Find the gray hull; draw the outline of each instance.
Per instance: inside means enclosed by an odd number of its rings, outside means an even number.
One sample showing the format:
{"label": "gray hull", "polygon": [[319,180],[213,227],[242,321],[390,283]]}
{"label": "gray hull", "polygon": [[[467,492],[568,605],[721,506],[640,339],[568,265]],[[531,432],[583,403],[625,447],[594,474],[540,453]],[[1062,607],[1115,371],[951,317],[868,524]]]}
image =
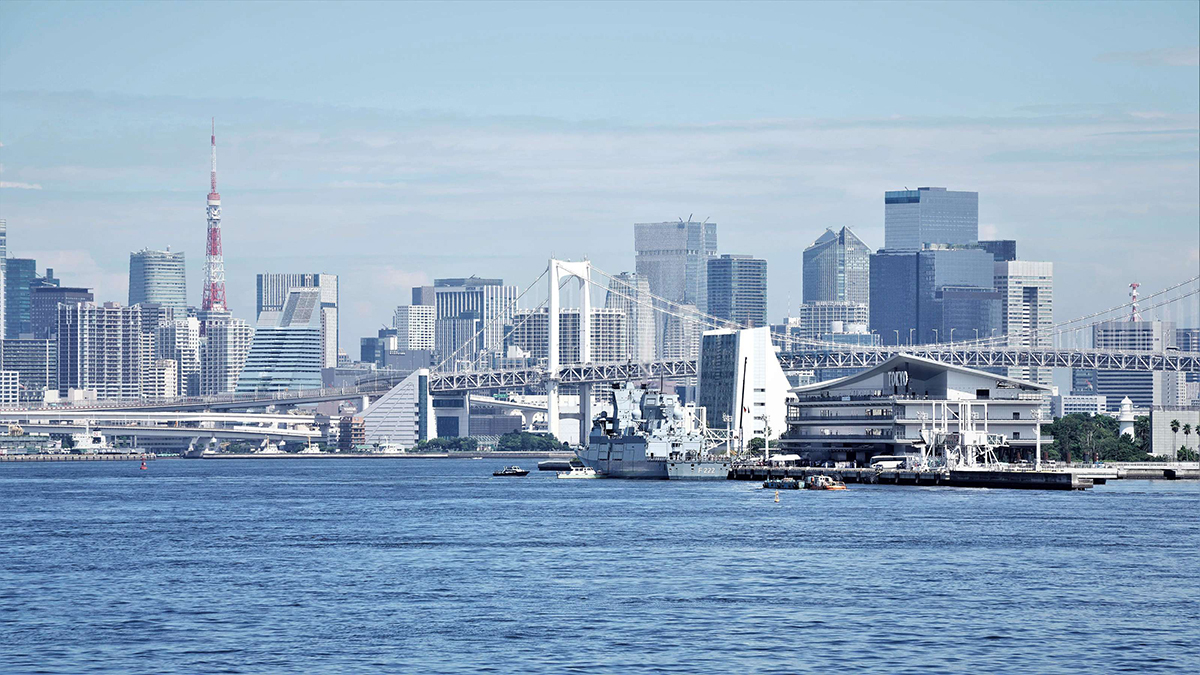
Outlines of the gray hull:
{"label": "gray hull", "polygon": [[671,461],[667,463],[667,472],[669,480],[726,480],[732,468],[732,462],[728,460],[718,461],[705,460],[701,461]]}

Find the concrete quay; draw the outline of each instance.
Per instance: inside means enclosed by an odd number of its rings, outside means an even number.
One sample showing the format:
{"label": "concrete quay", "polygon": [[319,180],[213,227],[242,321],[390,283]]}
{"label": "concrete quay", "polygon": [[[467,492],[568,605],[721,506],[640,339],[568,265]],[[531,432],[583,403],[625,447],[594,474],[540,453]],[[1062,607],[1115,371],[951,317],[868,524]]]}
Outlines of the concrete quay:
{"label": "concrete quay", "polygon": [[794,478],[800,480],[812,475],[828,475],[850,483],[882,484],[924,486],[972,487],[1010,489],[1079,490],[1090,488],[1095,484],[1093,478],[1081,472],[1057,471],[1041,471],[965,470],[948,471],[886,470],[880,471],[870,468],[776,467],[754,466],[739,466],[730,471],[727,478],[731,480],[762,481],[773,478]]}
{"label": "concrete quay", "polygon": [[50,453],[34,454],[10,454],[0,455],[0,462],[54,462],[77,461],[148,461],[156,459],[153,454],[143,453],[101,453],[85,454],[63,453]]}

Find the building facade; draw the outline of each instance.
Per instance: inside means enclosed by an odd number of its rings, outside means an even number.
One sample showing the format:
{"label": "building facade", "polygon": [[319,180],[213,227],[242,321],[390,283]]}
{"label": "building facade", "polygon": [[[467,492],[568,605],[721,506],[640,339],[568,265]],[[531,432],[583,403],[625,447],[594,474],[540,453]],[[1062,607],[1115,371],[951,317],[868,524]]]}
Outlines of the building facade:
{"label": "building facade", "polygon": [[[993,284],[1000,297],[1000,332],[1004,334],[1006,345],[1014,347],[1050,347],[1052,336],[1045,331],[1053,325],[1053,263],[1009,260],[994,263]],[[1011,367],[1006,370],[1009,377],[1048,385],[1052,384],[1052,368]]]}
{"label": "building facade", "polygon": [[1017,261],[1017,249],[1015,240],[980,240],[978,246],[992,254],[996,262]]}
{"label": "building facade", "polygon": [[421,369],[413,373],[378,399],[360,414],[364,423],[364,438],[366,443],[386,447],[409,449],[421,442],[437,436],[436,424],[430,422],[434,420],[432,399],[429,388],[429,370]]}
{"label": "building facade", "polygon": [[210,312],[202,321],[203,336],[200,351],[200,395],[214,395],[234,392],[253,341],[254,328],[245,321],[234,317],[228,312]]}
{"label": "building facade", "polygon": [[757,438],[777,439],[786,428],[786,404],[790,385],[776,357],[768,326],[753,329],[708,331],[703,334],[699,365],[698,405],[705,410],[706,423],[709,427],[737,431],[744,442]]}
{"label": "building facade", "polygon": [[59,306],[57,334],[57,383],[60,395],[67,395],[69,389],[94,391],[99,400],[137,399],[146,394],[147,377],[153,354],[153,333],[146,333],[141,305],[129,307],[112,302],[97,306],[94,302]]}
{"label": "building facade", "polygon": [[435,346],[435,336],[436,308],[431,305],[401,305],[396,308],[393,319],[393,327],[396,331],[397,343],[396,348],[402,350],[423,350],[432,351]]}
{"label": "building facade", "polygon": [[[717,225],[710,222],[695,222],[685,221],[634,224],[635,270],[639,278],[646,279],[650,293],[662,299],[655,301],[655,310],[666,309],[677,312],[684,306],[691,306],[693,312],[708,313],[708,260],[717,254]],[[679,322],[662,311],[655,311],[656,349],[659,357],[667,358],[667,352],[697,354],[701,329],[673,324]],[[683,345],[674,343],[680,336],[693,342]]]}
{"label": "building facade", "polygon": [[[626,324],[626,313],[620,309],[594,308],[591,314],[590,330],[591,348],[591,363],[625,362],[631,359],[627,351],[628,343]],[[536,310],[521,310],[515,315],[505,345],[518,347],[539,363],[544,363],[548,360],[549,328],[549,315],[547,307]],[[579,347],[580,331],[580,309],[567,308],[559,311],[559,362],[564,365],[581,363]]]}
{"label": "building facade", "polygon": [[787,431],[780,440],[781,449],[815,462],[833,461],[866,464],[874,455],[919,455],[913,444],[922,444],[921,431],[934,420],[946,420],[950,431],[958,430],[958,419],[973,419],[990,433],[1003,435],[1013,456],[1031,456],[1036,442],[1039,410],[1049,387],[904,354],[851,376],[795,388],[796,400],[788,403]]}
{"label": "building facade", "polygon": [[168,359],[176,363],[176,389],[172,396],[195,396],[201,394],[201,347],[200,320],[195,317],[174,318],[159,324],[155,341],[154,359]]}
{"label": "building facade", "polygon": [[267,393],[321,388],[324,363],[323,334],[323,289],[315,287],[291,288],[281,311],[261,314],[265,318],[270,316],[274,321],[256,326],[252,343],[236,387],[237,393]]}
{"label": "building facade", "polygon": [[168,246],[165,251],[147,249],[130,253],[129,270],[129,305],[148,303],[157,303],[170,308],[181,315],[185,314],[187,309],[185,253],[181,252],[172,252]]}
{"label": "building facade", "polygon": [[469,278],[436,279],[434,283],[435,305],[435,357],[440,361],[449,359],[448,367],[457,368],[461,366],[473,367],[487,361],[488,355],[503,350],[505,324],[510,324],[516,307],[517,287],[503,284],[503,279]]}
{"label": "building facade", "polygon": [[803,252],[803,302],[846,302],[870,305],[870,275],[871,249],[847,227],[835,232],[829,228]]}
{"label": "building facade", "polygon": [[952,191],[939,187],[922,187],[915,190],[890,191],[885,193],[885,248],[889,250],[920,250],[927,244],[939,244],[955,246],[974,246],[978,240],[978,192]]}
{"label": "building facade", "polygon": [[878,333],[885,345],[917,344],[918,286],[918,255],[916,251],[894,251],[881,249],[871,256],[869,275],[870,281],[869,326],[871,331]]}
{"label": "building facade", "polygon": [[57,341],[48,339],[18,338],[3,340],[0,344],[0,370],[17,372],[19,376],[24,399],[37,402],[43,398],[43,392],[47,390],[57,391]]}
{"label": "building facade", "polygon": [[283,311],[290,292],[294,289],[309,288],[319,288],[322,367],[332,368],[337,366],[337,354],[339,346],[339,288],[337,275],[314,273],[263,273],[257,275],[256,304],[256,325],[274,325],[276,319],[274,315]]}
{"label": "building facade", "polygon": [[[1073,393],[1091,393],[1105,395],[1110,412],[1118,411],[1122,399],[1128,396],[1137,410],[1147,410],[1155,406],[1178,406],[1187,402],[1181,400],[1186,393],[1185,373],[1162,371],[1129,371],[1077,369],[1073,374]],[[1104,350],[1160,353],[1175,346],[1176,331],[1174,323],[1155,320],[1147,321],[1108,321],[1095,324],[1092,331],[1092,346]]]}
{"label": "building facade", "polygon": [[802,304],[800,308],[799,333],[801,340],[820,341],[823,336],[835,332],[835,326],[860,325],[866,326],[869,322],[870,314],[868,306],[862,303],[835,301],[815,301]]}
{"label": "building facade", "polygon": [[90,289],[78,287],[46,286],[32,286],[31,291],[30,319],[33,337],[44,339],[52,338],[56,335],[58,318],[58,309],[60,304],[77,305],[82,303],[93,302],[94,297]]}
{"label": "building facade", "polygon": [[6,260],[3,291],[5,298],[4,338],[18,338],[23,335],[32,335],[31,312],[31,286],[37,278],[36,271],[36,261],[32,259],[13,258]]}
{"label": "building facade", "polygon": [[626,334],[627,338],[626,351],[628,358],[636,362],[646,362],[654,360],[656,351],[655,326],[653,305],[650,295],[648,281],[635,273],[623,272],[613,277],[610,282],[604,305],[606,309],[619,310],[625,314]]}
{"label": "building facade", "polygon": [[708,258],[707,281],[707,301],[708,313],[717,318],[725,320],[739,327],[761,327],[767,325],[767,261],[746,255],[726,255]]}

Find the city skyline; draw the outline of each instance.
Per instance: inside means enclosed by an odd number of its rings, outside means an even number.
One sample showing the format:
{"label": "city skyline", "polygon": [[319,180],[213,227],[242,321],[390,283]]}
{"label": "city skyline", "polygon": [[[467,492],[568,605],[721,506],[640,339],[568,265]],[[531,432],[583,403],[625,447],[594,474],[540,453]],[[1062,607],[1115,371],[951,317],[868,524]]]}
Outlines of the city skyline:
{"label": "city skyline", "polygon": [[[745,253],[769,260],[769,321],[797,313],[801,291],[800,254],[825,228],[849,227],[875,251],[884,245],[882,192],[929,185],[979,192],[980,238],[1020,239],[1023,258],[1056,263],[1055,312],[1060,320],[1120,303],[1130,280],[1157,289],[1191,275],[1200,263],[1197,140],[1196,8],[1142,3],[1137,11],[1154,30],[1124,20],[1131,6],[1097,14],[1061,6],[1032,8],[1048,31],[1070,24],[1075,32],[996,71],[996,56],[969,53],[961,64],[937,61],[942,75],[989,71],[992,88],[1012,92],[1005,102],[977,82],[955,80],[969,91],[917,97],[881,79],[873,65],[848,61],[816,79],[805,105],[774,88],[749,107],[728,96],[695,109],[567,106],[569,88],[558,65],[544,65],[550,85],[524,104],[509,95],[486,105],[446,82],[425,83],[426,98],[342,96],[299,86],[290,76],[268,86],[239,72],[226,54],[213,67],[223,86],[181,90],[163,76],[196,72],[182,61],[199,39],[168,20],[188,16],[199,7],[126,9],[133,26],[160,26],[187,47],[158,65],[131,68],[135,54],[117,44],[110,59],[58,78],[40,78],[38,57],[68,43],[79,27],[59,20],[40,26],[36,45],[23,37],[21,27],[45,17],[37,5],[13,4],[1,29],[0,88],[5,113],[0,131],[0,216],[9,223],[9,253],[56,269],[68,285],[93,287],[98,301],[127,298],[127,254],[147,247],[191,252],[189,303],[199,304],[205,231],[198,200],[208,191],[210,116],[221,126],[224,249],[230,309],[239,317],[254,317],[254,275],[264,269],[314,269],[341,277],[342,348],[353,353],[353,339],[382,327],[413,286],[472,274],[528,284],[549,256],[590,259],[612,273],[634,270],[633,224],[688,217],[721,222],[721,252]],[[683,20],[698,31],[726,22],[734,44],[713,49],[738,64],[737,45],[747,43],[765,8],[752,6],[737,17],[721,7]],[[913,32],[929,35],[987,12],[986,6],[968,5],[913,12],[927,25],[905,24]],[[461,35],[487,38],[456,57],[455,68],[473,62],[488,45],[512,43],[512,35],[469,20]],[[623,60],[599,79],[624,101],[644,90],[631,65]],[[1039,58],[1077,75],[1055,90],[1031,75]],[[846,10],[820,4],[806,11],[813,27],[849,21]],[[873,85],[886,103],[869,107],[838,85],[850,82]],[[670,60],[677,86],[699,84],[705,73],[689,64]],[[634,54],[659,57],[666,47],[635,33],[626,34]],[[776,56],[801,71],[820,56],[800,48]],[[440,7],[399,13],[436,26],[450,19]],[[868,17],[863,30],[887,44],[890,28]],[[924,51],[890,67],[916,72]],[[1153,236],[1130,239],[1116,255],[1110,242],[1137,231]],[[565,17],[587,15],[594,7],[554,8]],[[98,29],[117,20],[89,7]],[[88,120],[85,124],[45,125],[47,119]],[[314,29],[315,17],[298,17],[300,31]],[[101,76],[124,63],[127,78]],[[370,66],[397,63],[390,52]],[[249,11],[247,28],[264,18]]]}

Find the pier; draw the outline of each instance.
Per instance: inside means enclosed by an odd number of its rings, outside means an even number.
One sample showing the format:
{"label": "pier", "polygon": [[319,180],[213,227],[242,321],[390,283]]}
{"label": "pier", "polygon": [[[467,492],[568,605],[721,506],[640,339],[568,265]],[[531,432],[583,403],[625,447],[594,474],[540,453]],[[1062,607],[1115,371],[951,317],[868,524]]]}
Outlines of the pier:
{"label": "pier", "polygon": [[779,467],[753,466],[740,466],[732,469],[727,476],[729,480],[760,481],[782,478],[793,478],[803,481],[807,476],[822,475],[834,477],[848,483],[882,484],[920,486],[970,487],[1015,489],[1082,490],[1104,482],[1110,477],[1117,478],[1116,470],[1040,471],[980,470],[908,470],[902,469],[878,470],[871,468]]}
{"label": "pier", "polygon": [[66,453],[30,453],[28,454],[8,454],[0,455],[0,462],[54,462],[77,461],[148,461],[156,459],[155,455],[147,453],[96,453],[88,454]]}

